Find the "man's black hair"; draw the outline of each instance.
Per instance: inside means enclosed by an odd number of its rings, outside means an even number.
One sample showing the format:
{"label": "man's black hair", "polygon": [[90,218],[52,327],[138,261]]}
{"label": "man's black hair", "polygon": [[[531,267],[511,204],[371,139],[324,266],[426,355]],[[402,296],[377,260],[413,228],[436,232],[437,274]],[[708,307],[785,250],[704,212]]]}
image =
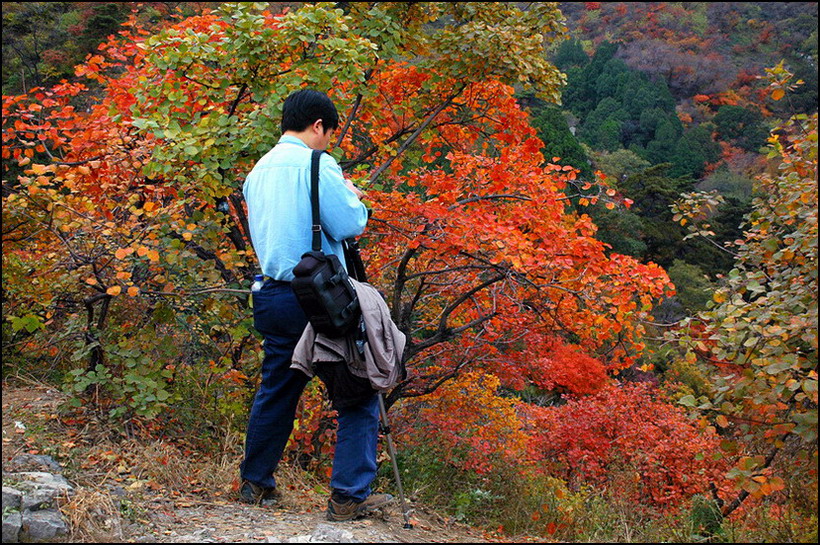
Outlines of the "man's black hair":
{"label": "man's black hair", "polygon": [[286,98],[283,107],[283,112],[281,125],[282,133],[289,131],[301,132],[310,126],[317,120],[322,119],[324,131],[337,128],[339,123],[339,117],[336,109],[330,98],[323,93],[310,89],[304,89],[293,93]]}

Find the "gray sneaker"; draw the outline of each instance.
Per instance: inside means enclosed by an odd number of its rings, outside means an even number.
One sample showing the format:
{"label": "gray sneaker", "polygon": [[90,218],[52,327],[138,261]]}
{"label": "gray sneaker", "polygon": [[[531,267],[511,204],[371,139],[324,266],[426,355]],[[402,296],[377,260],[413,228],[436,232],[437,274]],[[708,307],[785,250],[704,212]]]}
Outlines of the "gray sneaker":
{"label": "gray sneaker", "polygon": [[327,519],[331,521],[347,521],[365,517],[385,506],[391,503],[394,499],[392,495],[386,494],[372,494],[359,503],[353,500],[339,500],[332,497],[328,500]]}

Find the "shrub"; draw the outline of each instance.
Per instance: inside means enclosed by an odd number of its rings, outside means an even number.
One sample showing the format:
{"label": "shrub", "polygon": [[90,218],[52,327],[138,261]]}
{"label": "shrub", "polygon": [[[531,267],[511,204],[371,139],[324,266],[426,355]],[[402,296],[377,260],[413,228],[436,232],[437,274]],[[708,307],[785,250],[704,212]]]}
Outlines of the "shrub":
{"label": "shrub", "polygon": [[643,383],[628,383],[606,388],[593,396],[569,399],[563,406],[530,409],[534,440],[531,445],[533,456],[541,460],[545,472],[565,480],[571,488],[577,489],[585,484],[605,489],[616,489],[634,501],[662,507],[672,507],[695,494],[704,492],[720,473],[720,466],[708,456],[718,446],[719,437],[707,428],[701,429],[687,418],[683,410],[661,399],[653,385]]}

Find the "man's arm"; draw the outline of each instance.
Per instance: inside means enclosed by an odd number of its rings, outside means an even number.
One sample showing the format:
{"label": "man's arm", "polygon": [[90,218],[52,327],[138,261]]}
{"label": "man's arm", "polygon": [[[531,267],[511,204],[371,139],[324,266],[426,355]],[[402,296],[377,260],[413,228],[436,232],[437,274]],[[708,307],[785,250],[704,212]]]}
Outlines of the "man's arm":
{"label": "man's arm", "polygon": [[335,240],[339,241],[360,235],[364,230],[367,220],[367,211],[365,205],[358,199],[364,194],[349,181],[345,180],[340,167],[332,157],[324,153],[320,165],[320,178],[319,191],[322,226],[328,236]]}

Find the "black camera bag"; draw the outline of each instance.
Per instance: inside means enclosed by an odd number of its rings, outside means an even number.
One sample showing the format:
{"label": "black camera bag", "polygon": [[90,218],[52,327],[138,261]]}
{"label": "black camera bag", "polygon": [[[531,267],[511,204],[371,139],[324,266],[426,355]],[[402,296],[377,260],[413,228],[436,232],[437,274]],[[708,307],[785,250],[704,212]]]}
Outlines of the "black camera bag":
{"label": "black camera bag", "polygon": [[303,254],[300,261],[293,270],[294,278],[291,284],[298,301],[315,331],[333,337],[345,336],[358,324],[361,313],[356,291],[344,267],[336,255],[323,253],[321,249],[321,229],[319,205],[319,161],[323,151],[314,149],[311,159],[311,198],[313,230],[312,251]]}

